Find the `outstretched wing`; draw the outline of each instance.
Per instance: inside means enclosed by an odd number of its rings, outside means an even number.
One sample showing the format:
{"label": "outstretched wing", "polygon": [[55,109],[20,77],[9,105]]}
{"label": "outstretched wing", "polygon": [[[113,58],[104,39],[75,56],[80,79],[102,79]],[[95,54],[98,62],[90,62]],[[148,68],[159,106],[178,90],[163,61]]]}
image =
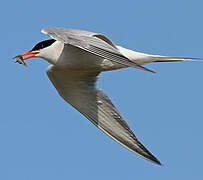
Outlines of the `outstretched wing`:
{"label": "outstretched wing", "polygon": [[96,126],[113,139],[131,151],[143,157],[148,160],[160,165],[160,162],[139,142],[127,124],[122,118],[116,108],[112,103],[108,97],[100,90],[96,89],[95,84],[99,72],[89,72],[67,71],[58,69],[52,65],[47,68],[47,74],[49,78],[63,99],[69,103],[81,113],[88,119]]}
{"label": "outstretched wing", "polygon": [[103,35],[99,35],[99,34],[81,30],[68,29],[64,28],[46,28],[41,30],[42,33],[47,34],[54,39],[61,41],[67,44],[69,44],[84,50],[93,54],[109,60],[123,65],[129,67],[134,67],[136,68],[154,73],[155,72],[133,62],[123,55],[120,52],[114,44],[107,38]]}

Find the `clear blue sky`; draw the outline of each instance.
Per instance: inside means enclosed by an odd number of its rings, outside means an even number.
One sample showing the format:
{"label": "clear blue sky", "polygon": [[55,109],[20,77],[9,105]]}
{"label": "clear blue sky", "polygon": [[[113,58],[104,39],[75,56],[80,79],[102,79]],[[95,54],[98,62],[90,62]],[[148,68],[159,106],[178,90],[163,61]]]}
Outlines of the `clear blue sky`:
{"label": "clear blue sky", "polygon": [[104,90],[112,100],[139,139],[165,166],[160,167],[138,157],[115,142],[101,132],[78,112],[60,98],[46,75],[45,70],[48,64],[39,58],[28,61],[28,68],[12,63],[12,57],[18,54],[31,49],[38,42],[49,38],[39,32],[43,27],[65,27],[83,29],[105,34],[115,43],[134,50],[148,53],[175,56],[203,57],[203,0],[156,0],[112,1],[108,0],[98,1],[69,1],[65,0],[49,1],[36,0],[32,1],[12,1],[8,0],[2,2],[0,7],[1,29],[1,64],[0,79],[1,83],[0,104],[1,108],[0,119],[0,180],[40,180],[95,179],[100,180],[117,179],[161,180],[182,179],[186,180],[197,179],[202,179],[203,143],[203,93],[203,85],[202,81],[203,73],[203,62],[165,63],[149,64],[148,67],[158,72],[156,75],[131,68],[112,72],[102,73],[97,86]]}

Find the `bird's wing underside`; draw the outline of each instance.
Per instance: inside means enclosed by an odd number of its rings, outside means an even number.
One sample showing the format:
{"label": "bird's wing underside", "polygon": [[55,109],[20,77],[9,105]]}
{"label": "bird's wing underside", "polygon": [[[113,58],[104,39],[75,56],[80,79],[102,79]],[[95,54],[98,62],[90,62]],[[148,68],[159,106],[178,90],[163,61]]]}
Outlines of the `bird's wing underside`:
{"label": "bird's wing underside", "polygon": [[103,35],[86,31],[62,28],[46,28],[41,30],[41,32],[48,35],[54,39],[64,42],[65,44],[69,44],[84,50],[93,54],[109,60],[123,65],[129,67],[134,67],[136,68],[154,73],[155,72],[133,62],[123,55],[120,52],[114,44],[107,38]]}
{"label": "bird's wing underside", "polygon": [[161,163],[139,142],[125,121],[123,120],[118,111],[107,96],[100,90],[96,89],[96,82],[99,72],[88,72],[70,71],[60,70],[55,67],[56,66],[50,65],[47,70],[47,74],[49,78],[63,99],[69,103],[81,113],[88,119],[96,126],[113,139],[131,151],[157,164]]}

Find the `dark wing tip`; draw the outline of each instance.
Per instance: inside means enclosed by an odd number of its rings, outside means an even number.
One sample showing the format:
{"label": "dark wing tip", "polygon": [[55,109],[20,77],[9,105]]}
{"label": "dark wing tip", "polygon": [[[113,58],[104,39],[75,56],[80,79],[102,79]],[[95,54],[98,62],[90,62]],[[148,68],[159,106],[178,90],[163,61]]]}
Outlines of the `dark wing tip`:
{"label": "dark wing tip", "polygon": [[138,154],[140,155],[147,160],[148,160],[155,164],[163,166],[162,165],[162,163],[153,155],[143,146],[144,149],[143,149],[145,152],[145,154],[141,153]]}
{"label": "dark wing tip", "polygon": [[163,166],[163,165],[158,159],[153,156],[151,156],[149,160],[150,160],[154,163],[158,165]]}
{"label": "dark wing tip", "polygon": [[153,73],[155,74],[156,72],[152,70],[147,68],[140,65],[137,65],[135,62],[135,67],[142,70]]}
{"label": "dark wing tip", "polygon": [[134,135],[134,138],[136,146],[132,148],[129,148],[129,150],[130,150],[136,154],[142,157],[147,160],[151,161],[151,162],[156,164],[158,165],[162,165],[161,163],[149,150],[143,145],[142,144]]}

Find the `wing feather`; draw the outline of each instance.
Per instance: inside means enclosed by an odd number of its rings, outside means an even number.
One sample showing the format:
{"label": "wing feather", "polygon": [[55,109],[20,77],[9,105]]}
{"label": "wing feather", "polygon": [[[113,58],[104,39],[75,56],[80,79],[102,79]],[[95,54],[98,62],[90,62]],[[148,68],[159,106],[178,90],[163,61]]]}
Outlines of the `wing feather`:
{"label": "wing feather", "polygon": [[99,72],[91,72],[65,71],[57,69],[56,67],[51,65],[47,70],[47,74],[49,78],[63,99],[73,106],[96,126],[113,139],[131,151],[143,157],[148,160],[160,165],[160,163],[137,139],[125,121],[124,121],[116,108],[107,96],[100,90],[96,89],[95,85]]}
{"label": "wing feather", "polygon": [[109,39],[102,35],[98,35],[98,34],[86,31],[70,29],[60,28],[46,28],[41,30],[41,32],[48,35],[54,39],[61,41],[65,43],[70,44],[91,53],[101,57],[109,60],[123,65],[129,67],[134,67],[136,68],[154,73],[154,71],[148,69],[142,66],[137,64],[126,57],[120,53],[120,51],[113,44]]}

